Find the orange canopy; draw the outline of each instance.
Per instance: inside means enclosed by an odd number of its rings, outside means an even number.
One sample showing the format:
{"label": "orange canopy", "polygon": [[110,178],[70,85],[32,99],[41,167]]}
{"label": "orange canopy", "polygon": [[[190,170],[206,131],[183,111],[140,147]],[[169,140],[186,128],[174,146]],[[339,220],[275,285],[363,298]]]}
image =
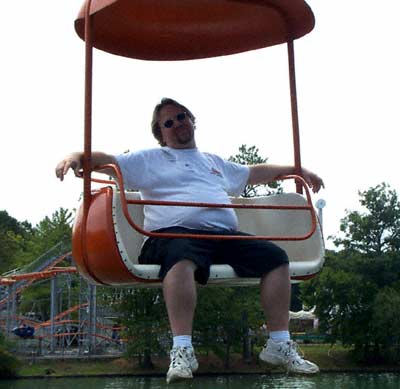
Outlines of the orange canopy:
{"label": "orange canopy", "polygon": [[[92,17],[92,32],[93,46],[101,50],[126,57],[149,60],[180,60],[204,58],[232,54],[279,44],[302,37],[314,28],[314,16],[309,6],[302,0],[92,0],[90,13]],[[79,36],[84,40],[84,24],[85,6],[84,4],[75,22],[75,28]]]}

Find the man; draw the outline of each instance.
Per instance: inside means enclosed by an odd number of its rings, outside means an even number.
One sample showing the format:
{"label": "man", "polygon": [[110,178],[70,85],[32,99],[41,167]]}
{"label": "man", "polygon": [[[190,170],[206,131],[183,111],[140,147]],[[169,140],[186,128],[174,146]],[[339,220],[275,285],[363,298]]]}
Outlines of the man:
{"label": "man", "polygon": [[[171,362],[167,375],[167,383],[180,379],[192,378],[192,374],[198,367],[191,341],[192,326],[196,303],[196,281],[205,285],[209,275],[209,268],[212,263],[229,263],[240,277],[260,277],[261,301],[271,335],[260,354],[260,359],[273,365],[284,365],[292,372],[310,374],[320,371],[315,364],[305,360],[298,355],[295,343],[291,341],[288,329],[289,321],[290,285],[288,258],[284,251],[271,242],[256,240],[215,240],[148,238],[143,246],[139,263],[154,263],[154,257],[161,266],[160,277],[163,281],[163,291],[173,337],[173,346],[171,352]],[[93,152],[91,165],[118,164],[122,172],[127,187],[138,189],[144,199],[154,200],[228,203],[230,195],[240,195],[246,184],[264,184],[275,180],[280,176],[294,173],[294,167],[262,164],[246,166],[226,161],[215,155],[201,152],[196,148],[195,135],[195,117],[186,107],[172,99],[164,99],[154,109],[152,124],[153,134],[162,147],[114,156],[100,152]],[[238,229],[235,212],[229,208],[170,207],[145,206],[145,230],[189,233],[243,235]],[[72,153],[56,166],[56,175],[61,181],[70,168],[80,177],[83,153]],[[314,192],[318,192],[324,183],[317,175],[303,168],[302,175]]]}

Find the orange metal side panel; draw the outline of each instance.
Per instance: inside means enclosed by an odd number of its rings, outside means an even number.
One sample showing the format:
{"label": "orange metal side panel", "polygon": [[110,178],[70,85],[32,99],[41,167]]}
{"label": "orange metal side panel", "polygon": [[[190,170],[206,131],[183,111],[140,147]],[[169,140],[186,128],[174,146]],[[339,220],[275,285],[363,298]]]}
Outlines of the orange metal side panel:
{"label": "orange metal side panel", "polygon": [[115,285],[131,283],[138,281],[137,277],[133,276],[127,269],[122,260],[116,242],[112,216],[112,192],[111,188],[104,188],[93,194],[88,217],[86,236],[86,247],[87,263],[86,265],[81,246],[82,234],[82,209],[80,209],[75,225],[73,233],[73,256],[78,268],[86,277],[95,281],[97,280],[106,285]]}

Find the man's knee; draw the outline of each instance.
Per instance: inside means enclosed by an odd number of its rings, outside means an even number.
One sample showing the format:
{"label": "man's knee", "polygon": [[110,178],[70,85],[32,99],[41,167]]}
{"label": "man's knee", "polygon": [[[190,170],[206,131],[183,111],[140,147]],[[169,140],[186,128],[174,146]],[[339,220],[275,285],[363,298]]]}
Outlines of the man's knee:
{"label": "man's knee", "polygon": [[268,276],[273,275],[275,276],[280,275],[287,277],[289,274],[289,264],[287,263],[282,263],[271,270],[263,274],[262,279],[268,278]]}
{"label": "man's knee", "polygon": [[166,275],[166,277],[185,277],[193,275],[196,269],[197,269],[197,265],[192,261],[187,259],[183,259],[173,265],[168,271]]}

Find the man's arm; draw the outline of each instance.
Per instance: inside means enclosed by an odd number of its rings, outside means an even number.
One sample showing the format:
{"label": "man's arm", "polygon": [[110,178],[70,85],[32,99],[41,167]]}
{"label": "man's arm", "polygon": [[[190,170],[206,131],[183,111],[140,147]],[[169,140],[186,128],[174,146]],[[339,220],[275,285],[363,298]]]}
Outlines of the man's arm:
{"label": "man's arm", "polygon": [[[263,184],[267,184],[273,181],[275,181],[281,176],[295,174],[295,170],[294,166],[282,165],[258,164],[256,165],[249,165],[250,173],[249,178],[247,183],[250,185]],[[323,180],[319,176],[305,168],[302,168],[302,172],[301,175],[310,186],[315,194],[317,192],[324,186]]]}
{"label": "man's arm", "polygon": [[[70,168],[72,169],[77,177],[81,177],[82,175],[81,171],[83,167],[83,152],[73,152],[65,157],[64,159],[57,164],[55,171],[58,178],[63,181],[64,177]],[[112,155],[101,152],[92,152],[91,163],[91,167],[94,168],[101,165],[110,164],[117,164],[116,158]],[[105,169],[100,172],[114,177],[115,175],[114,171],[110,169]]]}

